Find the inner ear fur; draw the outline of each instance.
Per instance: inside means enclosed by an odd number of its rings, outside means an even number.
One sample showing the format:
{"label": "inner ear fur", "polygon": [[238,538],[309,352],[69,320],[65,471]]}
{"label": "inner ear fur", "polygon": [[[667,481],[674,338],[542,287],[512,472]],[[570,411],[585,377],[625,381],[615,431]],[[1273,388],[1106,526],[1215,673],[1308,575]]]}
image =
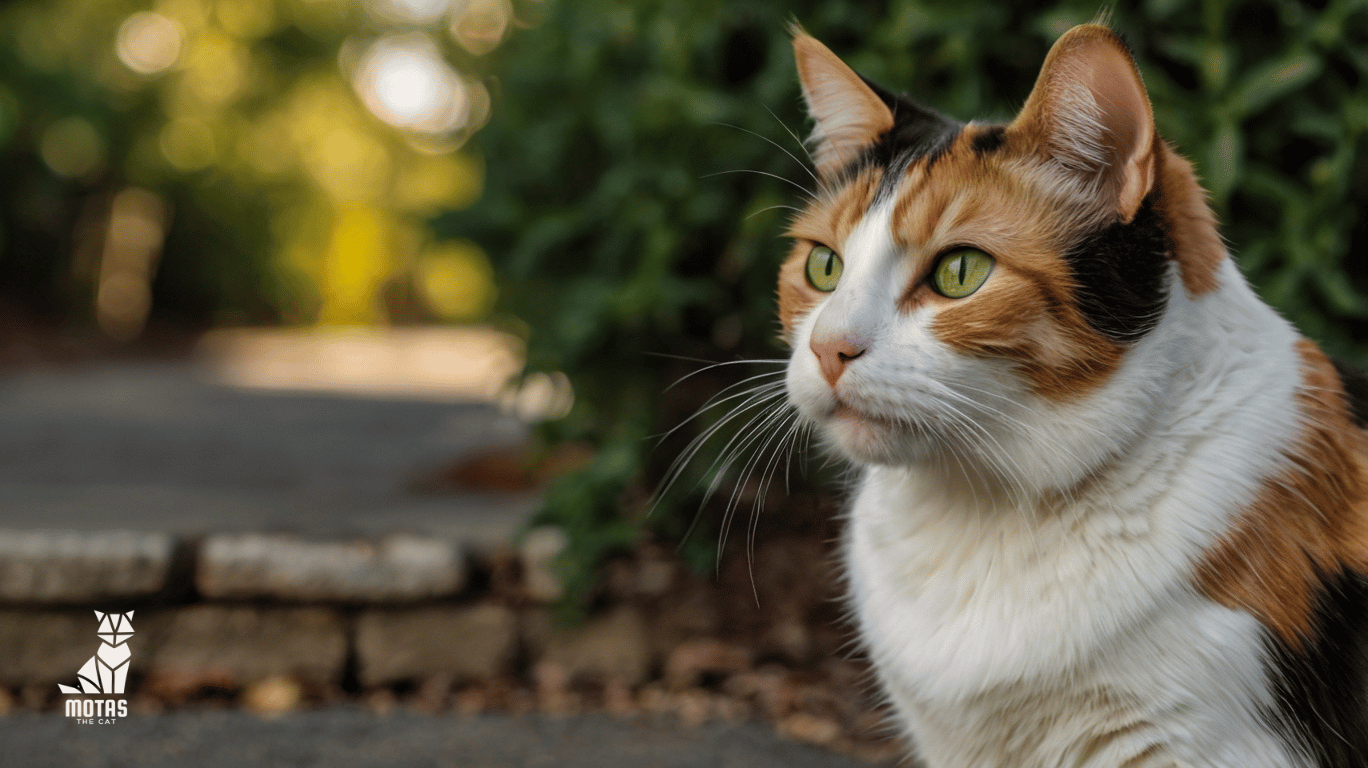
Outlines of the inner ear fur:
{"label": "inner ear fur", "polygon": [[1087,188],[1098,195],[1098,204],[1112,208],[1122,221],[1130,222],[1155,182],[1156,137],[1152,109],[1140,74],[1127,47],[1113,31],[1098,25],[1083,25],[1069,30],[1052,46],[1032,91],[1009,131],[1030,136],[1049,158],[1084,181]]}
{"label": "inner ear fur", "polygon": [[822,178],[830,178],[857,159],[864,150],[894,126],[894,116],[891,110],[867,83],[823,44],[800,30],[795,30],[793,43],[798,73],[809,114],[816,123],[810,141],[814,145],[813,160]]}

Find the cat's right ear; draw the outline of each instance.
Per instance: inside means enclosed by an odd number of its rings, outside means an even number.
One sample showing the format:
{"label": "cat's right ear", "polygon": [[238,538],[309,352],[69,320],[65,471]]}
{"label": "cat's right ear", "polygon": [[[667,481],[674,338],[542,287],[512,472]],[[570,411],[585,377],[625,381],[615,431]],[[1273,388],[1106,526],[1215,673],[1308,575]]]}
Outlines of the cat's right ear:
{"label": "cat's right ear", "polygon": [[800,30],[795,29],[793,42],[798,73],[807,107],[815,125],[810,141],[814,145],[813,158],[819,174],[825,179],[833,176],[859,157],[861,152],[894,126],[894,117],[891,110],[866,82],[823,44]]}

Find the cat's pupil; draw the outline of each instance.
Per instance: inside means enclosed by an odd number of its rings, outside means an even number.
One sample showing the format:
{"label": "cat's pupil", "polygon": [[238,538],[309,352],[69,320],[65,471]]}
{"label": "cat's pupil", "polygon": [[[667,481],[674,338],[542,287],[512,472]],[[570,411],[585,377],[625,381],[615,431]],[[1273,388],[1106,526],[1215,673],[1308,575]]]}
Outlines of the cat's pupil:
{"label": "cat's pupil", "polygon": [[967,259],[961,256],[962,257],[957,257],[959,264],[958,277],[960,284],[964,284],[967,277]]}
{"label": "cat's pupil", "polygon": [[829,277],[832,274],[835,260],[833,254],[826,254],[825,275]]}

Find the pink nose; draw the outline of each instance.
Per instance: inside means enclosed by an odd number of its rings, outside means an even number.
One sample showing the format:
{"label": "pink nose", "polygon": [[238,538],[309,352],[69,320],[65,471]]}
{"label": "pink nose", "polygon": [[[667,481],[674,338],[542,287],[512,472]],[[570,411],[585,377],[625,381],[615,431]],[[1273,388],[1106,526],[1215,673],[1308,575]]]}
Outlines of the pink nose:
{"label": "pink nose", "polygon": [[810,348],[817,358],[823,377],[834,388],[849,363],[866,352],[866,346],[859,344],[848,338],[840,337],[820,341],[815,335],[810,343]]}

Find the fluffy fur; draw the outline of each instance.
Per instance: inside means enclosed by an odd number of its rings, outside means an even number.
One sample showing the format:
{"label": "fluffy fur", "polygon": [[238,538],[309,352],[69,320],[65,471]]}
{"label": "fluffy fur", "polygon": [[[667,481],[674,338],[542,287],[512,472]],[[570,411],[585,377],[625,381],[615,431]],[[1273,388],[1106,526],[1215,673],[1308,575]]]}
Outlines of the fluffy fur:
{"label": "fluffy fur", "polygon": [[[1364,596],[1368,559],[1364,435],[1353,419],[1337,368],[1255,295],[1227,255],[1191,166],[1157,136],[1140,76],[1120,39],[1101,26],[1072,29],[1055,45],[1021,114],[1008,126],[963,125],[864,82],[818,42],[798,32],[794,46],[811,113],[822,187],[793,224],[794,251],[779,273],[780,317],[792,349],[786,380],[789,403],[859,470],[844,553],[858,629],[901,723],[929,768],[1100,766],[1340,767],[1366,765]],[[946,298],[928,280],[939,256],[961,246],[980,249],[996,259],[990,278],[968,298]],[[840,254],[845,269],[834,291],[821,293],[804,278],[808,254],[819,244]]]}

